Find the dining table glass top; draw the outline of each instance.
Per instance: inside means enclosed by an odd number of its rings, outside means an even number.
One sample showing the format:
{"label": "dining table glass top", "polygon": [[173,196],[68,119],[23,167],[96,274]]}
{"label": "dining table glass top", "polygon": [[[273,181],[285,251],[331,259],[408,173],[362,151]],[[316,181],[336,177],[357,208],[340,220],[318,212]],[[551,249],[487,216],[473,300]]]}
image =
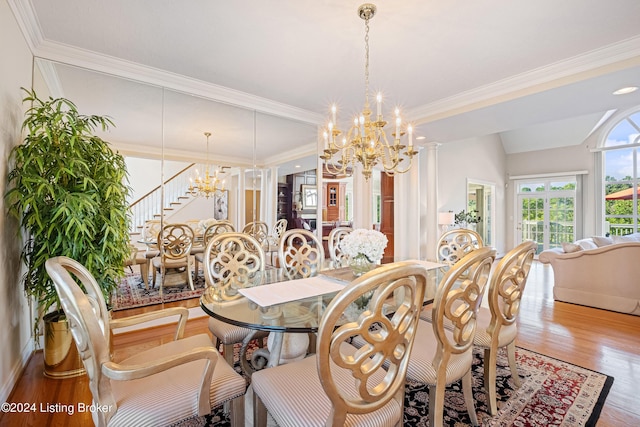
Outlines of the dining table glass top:
{"label": "dining table glass top", "polygon": [[[320,270],[307,279],[292,275],[282,268],[268,268],[249,277],[234,278],[225,283],[219,283],[214,287],[207,287],[200,300],[201,307],[210,316],[226,323],[255,330],[299,333],[306,332],[316,332],[325,309],[342,288],[356,279],[349,267],[335,266],[328,261]],[[438,284],[444,274],[444,268],[436,268],[439,264],[422,262],[427,266],[427,287],[425,291],[425,303],[432,301]],[[367,305],[365,300],[358,304],[352,304],[352,310],[344,313],[344,322],[354,321]],[[304,296],[305,292],[318,295]],[[323,287],[314,292],[314,286]],[[282,299],[287,301],[273,303]]]}

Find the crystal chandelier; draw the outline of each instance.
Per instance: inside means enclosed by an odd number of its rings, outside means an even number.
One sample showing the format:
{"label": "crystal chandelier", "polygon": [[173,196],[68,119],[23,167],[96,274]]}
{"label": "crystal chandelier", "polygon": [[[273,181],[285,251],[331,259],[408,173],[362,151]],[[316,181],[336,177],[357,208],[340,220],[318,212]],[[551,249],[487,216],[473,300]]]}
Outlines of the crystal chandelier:
{"label": "crystal chandelier", "polygon": [[323,134],[324,140],[324,153],[320,157],[324,162],[324,168],[329,174],[351,176],[358,161],[362,166],[364,176],[367,181],[372,173],[372,168],[379,164],[388,175],[407,172],[412,164],[412,158],[418,152],[413,149],[412,130],[411,124],[405,127],[408,135],[408,146],[402,145],[401,138],[406,134],[402,129],[402,120],[397,107],[395,111],[395,132],[391,133],[392,143],[388,141],[384,128],[387,124],[382,115],[382,93],[376,95],[377,113],[374,119],[370,118],[372,114],[369,101],[369,21],[374,15],[376,11],[376,5],[367,3],[360,6],[357,13],[365,22],[365,101],[364,108],[361,114],[353,120],[353,124],[345,135],[339,128],[336,121],[337,108],[334,104],[331,108],[331,118],[326,129]]}
{"label": "crystal chandelier", "polygon": [[193,195],[199,197],[204,197],[208,198],[214,195],[215,193],[224,191],[224,180],[219,177],[219,171],[217,168],[212,175],[210,174],[209,167],[209,138],[211,135],[210,131],[204,133],[207,139],[207,153],[205,174],[204,178],[200,176],[197,170],[195,180],[190,178],[189,192]]}

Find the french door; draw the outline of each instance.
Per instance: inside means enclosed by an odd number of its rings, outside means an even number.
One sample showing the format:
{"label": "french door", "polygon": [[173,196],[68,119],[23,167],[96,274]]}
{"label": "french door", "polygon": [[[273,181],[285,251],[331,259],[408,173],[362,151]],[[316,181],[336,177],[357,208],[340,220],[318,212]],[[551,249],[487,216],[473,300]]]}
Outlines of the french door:
{"label": "french door", "polygon": [[551,179],[525,182],[518,182],[517,207],[517,243],[527,240],[532,240],[538,243],[537,253],[549,248],[560,247],[562,242],[571,242],[575,241],[576,217],[576,179],[561,179],[555,178]]}

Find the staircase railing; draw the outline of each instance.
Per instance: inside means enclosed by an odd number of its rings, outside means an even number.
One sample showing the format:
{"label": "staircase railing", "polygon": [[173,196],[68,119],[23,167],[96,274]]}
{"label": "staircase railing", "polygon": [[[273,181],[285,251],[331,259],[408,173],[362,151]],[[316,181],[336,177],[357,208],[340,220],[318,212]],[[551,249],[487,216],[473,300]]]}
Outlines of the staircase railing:
{"label": "staircase railing", "polygon": [[130,233],[138,233],[147,220],[161,217],[165,210],[170,208],[180,202],[180,200],[189,198],[189,191],[191,172],[197,165],[192,163],[168,179],[164,182],[164,203],[162,195],[162,184],[148,192],[130,205],[131,221],[131,226]]}

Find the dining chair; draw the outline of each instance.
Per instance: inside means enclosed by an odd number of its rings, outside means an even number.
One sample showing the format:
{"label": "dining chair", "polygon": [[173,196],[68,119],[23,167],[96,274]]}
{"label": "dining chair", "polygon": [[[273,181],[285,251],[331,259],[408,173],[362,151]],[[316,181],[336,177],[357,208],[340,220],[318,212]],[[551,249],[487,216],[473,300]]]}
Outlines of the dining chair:
{"label": "dining chair", "polygon": [[290,278],[304,278],[309,277],[317,273],[322,267],[324,260],[324,249],[320,241],[315,234],[310,231],[302,229],[293,229],[285,231],[279,242],[278,253],[278,258],[280,267],[285,269],[285,274]]}
{"label": "dining chair", "polygon": [[[346,286],[328,305],[319,325],[317,353],[302,360],[255,372],[251,378],[254,395],[254,427],[265,427],[267,410],[279,426],[305,426],[309,427],[354,425],[365,426],[403,426],[405,377],[416,332],[419,312],[422,305],[427,279],[427,271],[418,263],[400,262],[383,266],[362,276]],[[373,292],[366,311],[352,322],[345,322],[343,315],[357,300]],[[358,349],[349,343],[354,337],[359,337],[366,343]],[[373,324],[378,324],[379,328],[371,329]],[[394,299],[399,293],[403,297]],[[395,304],[389,307],[390,300]]]}
{"label": "dining chair", "polygon": [[497,353],[500,348],[506,348],[511,375],[515,386],[520,387],[521,383],[517,368],[515,353],[515,341],[517,333],[517,324],[516,319],[519,312],[520,304],[537,246],[534,241],[525,241],[510,251],[499,261],[492,274],[487,295],[489,308],[479,307],[476,332],[473,345],[484,348],[484,383],[491,416],[497,414],[496,387],[496,371]]}
{"label": "dining chair", "polygon": [[340,244],[344,237],[349,234],[353,229],[349,227],[335,227],[330,231],[328,238],[328,249],[330,258],[333,263],[337,266],[346,266],[348,261],[348,257],[342,250]]}
{"label": "dining chair", "polygon": [[[219,222],[215,222],[207,226],[203,233],[202,240],[203,238],[203,246],[205,249],[207,245],[212,238],[220,234],[225,233],[235,232],[235,227],[229,222],[225,222],[221,221]],[[195,274],[198,275],[199,273],[199,264],[203,262],[204,258],[204,249],[200,252],[195,254],[194,259],[195,261],[194,266]]]}
{"label": "dining chair", "polygon": [[[443,421],[445,388],[449,384],[461,380],[466,406],[473,425],[478,425],[472,390],[472,375],[471,370],[473,358],[472,350],[477,321],[477,314],[496,253],[495,249],[484,247],[473,251],[464,256],[447,271],[438,286],[432,307],[432,323],[420,320],[414,346],[419,350],[411,353],[407,374],[409,379],[429,386],[429,426],[443,426]],[[453,325],[452,331],[444,327],[447,321]]]}
{"label": "dining chair", "polygon": [[264,221],[254,221],[246,224],[243,228],[242,232],[250,235],[256,239],[264,248],[268,247],[268,237],[269,233],[268,226]]}
{"label": "dining chair", "polygon": [[[91,411],[94,424],[99,427],[110,426],[167,426],[192,417],[209,415],[212,409],[230,401],[232,409],[231,418],[232,426],[244,426],[244,397],[246,382],[229,364],[220,359],[207,334],[184,337],[184,333],[189,311],[183,307],[175,307],[111,321],[101,289],[93,276],[83,265],[68,257],[55,257],[46,261],[46,269],[53,282],[87,373],[94,404],[102,410]],[[110,353],[111,330],[169,317],[176,319],[176,315],[178,319],[174,340],[140,352],[122,361],[114,361]],[[84,292],[76,280],[84,287]]]}
{"label": "dining chair", "polygon": [[460,229],[453,229],[446,232],[439,238],[437,245],[437,260],[450,266],[457,262],[468,253],[474,250],[484,246],[482,237],[476,231],[462,228]]}
{"label": "dining chair", "polygon": [[277,255],[279,241],[282,235],[287,229],[288,221],[284,218],[277,220],[271,231],[271,234],[267,237],[268,241],[268,245],[265,249],[265,251],[269,257],[269,262],[274,266],[273,257],[274,252]]}
{"label": "dining chair", "polygon": [[[264,252],[259,242],[248,234],[242,233],[223,233],[215,236],[209,241],[204,253],[203,266],[206,284],[213,293],[212,297],[219,302],[232,301],[241,297],[237,289],[251,285],[252,281],[261,280],[261,275],[265,268],[265,257]],[[250,329],[229,324],[212,317],[209,321],[209,329],[216,340],[216,349],[222,344],[224,358],[229,364],[233,364],[234,344],[243,342],[248,335],[254,332]],[[267,334],[258,334],[256,338],[263,337]]]}
{"label": "dining chair", "polygon": [[138,265],[139,267],[141,278],[146,290],[148,290],[148,268],[149,260],[146,255],[145,252],[141,252],[135,245],[129,243],[129,256],[125,260],[124,265],[128,267],[133,274],[133,270],[132,266]]}
{"label": "dining chair", "polygon": [[[194,234],[192,229],[187,224],[166,224],[158,235],[158,242],[157,244],[160,249],[160,253],[157,257],[153,258],[153,271],[152,286],[155,286],[157,272],[161,272],[162,278],[160,286],[160,291],[161,297],[164,286],[171,285],[188,283],[191,289],[194,290],[192,274],[191,251],[194,239]],[[173,284],[169,279],[177,280]]]}

